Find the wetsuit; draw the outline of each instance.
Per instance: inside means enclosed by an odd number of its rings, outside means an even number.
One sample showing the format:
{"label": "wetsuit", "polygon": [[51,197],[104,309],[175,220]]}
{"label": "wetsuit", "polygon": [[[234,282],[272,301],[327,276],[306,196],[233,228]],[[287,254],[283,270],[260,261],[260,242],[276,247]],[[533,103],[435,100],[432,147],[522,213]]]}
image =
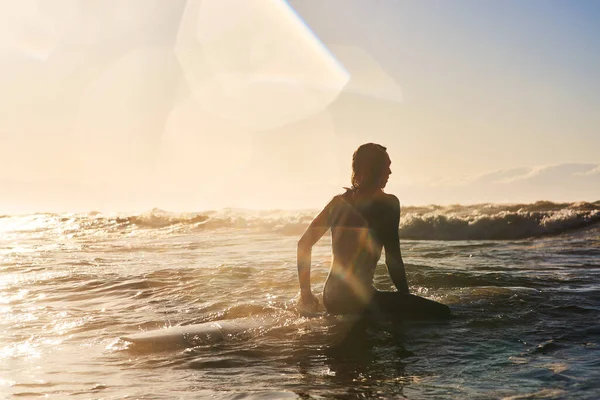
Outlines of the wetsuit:
{"label": "wetsuit", "polygon": [[[428,309],[428,313],[438,316],[450,315],[450,310],[447,306],[416,296],[408,294],[408,286],[399,247],[398,228],[400,211],[398,201],[395,196],[382,193],[369,197],[362,197],[352,190],[348,190],[345,194],[336,196],[330,204],[327,221],[332,233],[333,259],[331,269],[324,287],[323,298],[324,304],[328,312],[337,314],[356,313],[376,310],[406,316],[416,316],[423,311],[421,306],[425,305]],[[395,258],[386,260],[390,274],[396,286],[402,292],[386,292],[377,290],[372,286],[375,269],[385,245],[387,258]]]}

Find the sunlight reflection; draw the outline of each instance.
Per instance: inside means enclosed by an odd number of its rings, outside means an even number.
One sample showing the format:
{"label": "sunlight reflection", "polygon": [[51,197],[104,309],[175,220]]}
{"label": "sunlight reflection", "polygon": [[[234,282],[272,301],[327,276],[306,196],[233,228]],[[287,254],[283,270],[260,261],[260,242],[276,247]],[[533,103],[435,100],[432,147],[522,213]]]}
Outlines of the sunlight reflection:
{"label": "sunlight reflection", "polygon": [[19,358],[32,359],[41,357],[41,353],[38,349],[39,345],[32,342],[30,338],[24,342],[10,345],[0,348],[0,359]]}
{"label": "sunlight reflection", "polygon": [[53,325],[52,332],[60,336],[64,335],[72,330],[85,324],[87,318],[80,318],[73,321],[55,321]]}
{"label": "sunlight reflection", "polygon": [[16,384],[16,381],[12,380],[8,380],[6,379],[0,378],[0,387],[3,386],[12,386]]}
{"label": "sunlight reflection", "polygon": [[[15,294],[11,296],[7,295],[0,295],[0,304],[10,304],[13,302],[22,300],[26,297],[29,292],[28,290],[22,289]],[[4,284],[4,285],[8,286],[8,284],[13,283],[5,279],[4,282],[0,281],[0,285]]]}
{"label": "sunlight reflection", "polygon": [[12,217],[0,219],[0,238],[7,237],[9,233],[34,232],[50,228],[53,225],[57,222],[50,216],[42,214],[35,214],[21,217]]}

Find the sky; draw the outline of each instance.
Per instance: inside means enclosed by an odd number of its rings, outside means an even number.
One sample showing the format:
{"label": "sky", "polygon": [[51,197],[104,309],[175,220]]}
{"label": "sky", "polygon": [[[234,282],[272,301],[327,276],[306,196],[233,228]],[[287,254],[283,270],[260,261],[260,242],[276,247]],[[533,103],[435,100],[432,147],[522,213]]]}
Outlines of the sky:
{"label": "sky", "polygon": [[0,0],[0,194],[0,213],[43,211],[143,211],[156,207],[168,210],[193,211],[227,207],[272,208],[318,208],[349,184],[351,155],[359,144],[374,141],[388,147],[393,173],[385,191],[395,193],[404,205],[495,202],[592,201],[600,199],[600,58],[600,3],[589,0],[504,1],[300,0],[168,0]]}

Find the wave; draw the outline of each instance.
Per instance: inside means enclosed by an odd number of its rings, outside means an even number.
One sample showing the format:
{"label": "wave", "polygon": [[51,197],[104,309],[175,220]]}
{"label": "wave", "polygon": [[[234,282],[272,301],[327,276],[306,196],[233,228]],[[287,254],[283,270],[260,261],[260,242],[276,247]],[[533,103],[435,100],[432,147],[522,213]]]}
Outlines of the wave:
{"label": "wave", "polygon": [[[511,240],[540,237],[585,229],[600,222],[600,202],[558,203],[543,201],[529,204],[492,204],[410,207],[403,207],[399,230],[400,237],[404,239],[421,240]],[[36,231],[57,230],[64,234],[84,235],[92,231],[110,232],[128,230],[165,230],[169,232],[226,229],[248,230],[286,235],[301,235],[316,215],[319,210],[270,210],[258,211],[239,209],[227,209],[194,213],[177,213],[154,209],[144,213],[131,215],[118,214],[110,215],[94,212],[83,214],[33,214],[21,216],[7,216],[0,227],[14,225],[15,231],[32,229]],[[8,224],[6,219],[21,219],[21,223]]]}
{"label": "wave", "polygon": [[180,214],[170,213],[159,209],[155,209],[150,212],[132,216],[122,217],[118,219],[122,223],[134,225],[141,227],[156,228],[160,228],[180,224],[194,224],[206,222],[210,217],[199,213],[190,213]]}
{"label": "wave", "polygon": [[483,205],[479,208],[455,206],[422,212],[408,212],[400,226],[400,236],[407,239],[428,240],[509,240],[531,238],[554,235],[587,228],[600,222],[600,203],[565,203],[559,204],[548,202],[539,202],[528,205],[515,205],[511,206]]}
{"label": "wave", "polygon": [[[419,240],[511,240],[554,235],[584,229],[600,222],[600,202],[558,203],[542,201],[529,204],[512,204],[508,205],[492,204],[413,207],[403,207],[399,230],[400,238]],[[173,224],[192,225],[194,229],[250,229],[287,235],[301,235],[318,212],[314,210],[292,211],[275,210],[258,211],[227,209],[206,214],[170,214],[156,210],[139,216],[129,217],[129,223],[147,227],[160,227]]]}

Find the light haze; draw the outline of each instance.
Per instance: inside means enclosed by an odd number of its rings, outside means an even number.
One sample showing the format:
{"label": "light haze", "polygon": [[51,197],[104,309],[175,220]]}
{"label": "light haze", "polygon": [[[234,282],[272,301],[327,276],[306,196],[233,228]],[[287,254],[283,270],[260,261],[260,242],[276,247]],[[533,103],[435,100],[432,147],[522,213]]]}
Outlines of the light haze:
{"label": "light haze", "polygon": [[388,191],[397,194],[403,204],[556,201],[587,201],[600,199],[600,115],[600,50],[599,6],[594,2],[528,1],[483,2],[318,0],[256,0],[153,1],[23,0],[16,2],[1,0],[0,5],[0,86],[2,90],[0,122],[0,212],[51,211],[143,211],[154,207],[187,211],[227,207],[276,208],[317,208],[349,184],[351,152],[361,143],[375,141],[387,147],[393,162]]}

